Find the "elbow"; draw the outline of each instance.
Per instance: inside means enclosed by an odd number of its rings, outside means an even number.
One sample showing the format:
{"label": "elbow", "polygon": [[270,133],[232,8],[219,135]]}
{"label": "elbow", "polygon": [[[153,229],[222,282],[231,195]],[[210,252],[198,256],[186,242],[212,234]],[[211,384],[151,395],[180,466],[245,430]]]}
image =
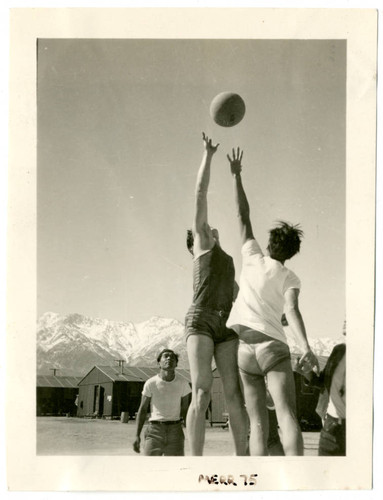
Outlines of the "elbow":
{"label": "elbow", "polygon": [[137,418],[141,417],[139,416],[143,416],[145,417],[147,412],[147,408],[144,406],[140,406],[137,412]]}
{"label": "elbow", "polygon": [[295,318],[298,316],[300,316],[300,312],[299,308],[297,304],[292,304],[294,305],[287,306],[285,310],[285,312],[287,320],[289,320],[289,318]]}
{"label": "elbow", "polygon": [[202,186],[197,186],[195,190],[195,196],[197,200],[200,198],[206,198],[208,189]]}
{"label": "elbow", "polygon": [[239,210],[237,214],[237,216],[241,223],[245,224],[249,223],[250,219],[250,211],[248,210]]}

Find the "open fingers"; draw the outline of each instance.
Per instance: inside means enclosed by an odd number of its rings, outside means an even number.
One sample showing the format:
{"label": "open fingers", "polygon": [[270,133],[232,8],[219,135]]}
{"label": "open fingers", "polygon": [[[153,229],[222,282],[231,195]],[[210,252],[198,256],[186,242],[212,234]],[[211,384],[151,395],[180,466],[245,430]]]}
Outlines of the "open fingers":
{"label": "open fingers", "polygon": [[232,156],[231,160],[228,154],[227,156],[229,159],[229,161],[237,161],[241,162],[243,156],[243,152],[238,146],[237,149],[233,148],[232,149]]}
{"label": "open fingers", "polygon": [[203,140],[204,141],[206,146],[212,150],[216,150],[218,148],[219,144],[218,142],[215,146],[214,144],[213,146],[212,139],[207,136],[204,132],[202,132],[202,136]]}
{"label": "open fingers", "polygon": [[205,145],[211,146],[212,144],[211,138],[210,140],[209,137],[203,132],[202,131],[202,135],[203,141],[207,144]]}
{"label": "open fingers", "polygon": [[314,354],[310,351],[306,353],[300,358],[299,363],[300,366],[303,370],[304,371],[313,369],[313,367],[319,367],[318,361]]}

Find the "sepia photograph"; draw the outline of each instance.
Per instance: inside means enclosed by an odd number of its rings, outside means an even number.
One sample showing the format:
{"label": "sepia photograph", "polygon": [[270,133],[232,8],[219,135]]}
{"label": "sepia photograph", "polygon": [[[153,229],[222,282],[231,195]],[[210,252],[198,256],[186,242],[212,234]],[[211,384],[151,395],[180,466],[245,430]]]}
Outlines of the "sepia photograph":
{"label": "sepia photograph", "polygon": [[[106,432],[96,428],[91,442],[82,443],[83,422],[72,430],[73,422],[41,417],[82,417],[88,419],[129,419],[129,431],[135,427],[143,386],[159,369],[166,381],[173,376],[157,361],[158,353],[167,347],[180,356],[175,370],[193,391],[188,416],[193,430],[188,443],[194,453],[202,454],[206,423],[221,445],[210,452],[220,455],[246,454],[247,420],[239,382],[243,383],[256,454],[266,455],[266,407],[281,412],[278,422],[291,412],[285,431],[287,452],[302,454],[302,439],[295,428],[309,432],[305,450],[312,452],[322,422],[315,408],[320,391],[311,382],[314,367],[322,372],[334,347],[345,342],[345,152],[346,41],[170,40],[37,40],[37,295],[38,305],[37,356],[37,454],[134,452],[127,438],[109,450],[96,441]],[[237,181],[242,178],[250,208],[254,232],[242,238],[238,222]],[[260,244],[253,252],[262,268],[241,272],[241,246]],[[333,411],[345,435],[344,372],[342,368],[338,408]],[[155,421],[181,421],[180,410],[170,415],[155,404]],[[231,172],[237,166],[225,157],[234,147],[241,178]],[[187,231],[198,240],[198,249],[187,251]],[[60,426],[62,441],[50,439],[54,423]],[[270,228],[276,249],[274,258],[268,255]],[[240,288],[231,319],[235,277]],[[345,455],[345,436],[335,453]],[[275,402],[266,403],[266,383]],[[164,405],[176,405],[163,393]],[[284,307],[290,321],[283,326]],[[241,163],[237,157],[237,146],[243,154]],[[229,319],[233,329],[222,330]],[[234,443],[226,439],[230,428]],[[303,288],[298,307],[300,280]],[[176,387],[174,397],[181,401]]]}
{"label": "sepia photograph", "polygon": [[[28,473],[17,474],[17,454],[8,449],[8,481],[10,490],[104,491],[249,491],[371,488],[374,309],[374,220],[376,124],[376,61],[377,13],[374,9],[346,10],[319,9],[314,20],[307,9],[203,9],[158,9],[21,9],[11,14],[11,51],[14,106],[9,186],[10,216],[14,222],[9,239],[9,276],[26,284],[22,292],[9,288],[8,343],[8,405],[16,405],[29,420],[22,432],[29,437],[23,459],[31,465]],[[10,443],[22,438],[14,421],[8,433]],[[143,479],[142,467],[156,479],[151,483]],[[47,478],[41,471],[54,463],[56,468]],[[272,469],[286,479],[270,479]],[[99,471],[114,470],[109,478]],[[15,314],[20,300],[22,315]],[[24,149],[15,147],[23,139]]]}

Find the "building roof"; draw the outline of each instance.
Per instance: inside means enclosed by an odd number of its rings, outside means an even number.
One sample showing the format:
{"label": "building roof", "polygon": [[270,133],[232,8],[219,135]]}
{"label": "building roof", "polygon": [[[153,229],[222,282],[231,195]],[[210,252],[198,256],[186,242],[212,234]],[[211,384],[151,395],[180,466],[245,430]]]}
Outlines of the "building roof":
{"label": "building roof", "polygon": [[[154,376],[159,372],[158,368],[136,367],[124,366],[122,372],[120,368],[116,366],[94,366],[86,376],[80,379],[82,382],[89,374],[89,373],[95,369],[98,369],[114,382],[120,381],[131,382],[144,382],[150,378]],[[190,382],[190,371],[185,369],[178,369],[177,367],[176,371],[177,375],[184,379],[188,382]]]}
{"label": "building roof", "polygon": [[[70,376],[66,377],[62,376],[46,375],[47,376],[39,375],[37,377],[37,387],[52,387],[75,388],[95,369],[99,370],[107,376],[111,381],[115,382],[119,381],[126,382],[144,382],[158,373],[158,368],[136,367],[124,366],[122,373],[120,368],[116,366],[95,366],[83,377],[76,377]],[[185,380],[190,383],[191,381],[190,370],[177,368],[176,373]],[[317,356],[321,370],[323,370],[328,358],[324,356]],[[295,354],[291,354],[293,367],[299,356]],[[219,375],[217,370],[213,370],[213,376],[216,377]]]}
{"label": "building roof", "polygon": [[66,376],[42,375],[37,375],[37,387],[43,387],[66,388],[77,388],[79,383],[82,379],[82,377]]}

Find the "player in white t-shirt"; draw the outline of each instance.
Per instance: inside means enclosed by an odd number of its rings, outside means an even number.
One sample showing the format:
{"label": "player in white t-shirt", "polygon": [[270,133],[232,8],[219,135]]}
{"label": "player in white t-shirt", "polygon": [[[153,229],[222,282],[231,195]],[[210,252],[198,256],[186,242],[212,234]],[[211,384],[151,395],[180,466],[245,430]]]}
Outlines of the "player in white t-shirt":
{"label": "player in white t-shirt", "polygon": [[175,371],[178,361],[178,357],[171,349],[163,349],[157,359],[160,369],[159,373],[145,382],[142,393],[141,403],[137,415],[137,427],[136,438],[133,444],[134,452],[140,453],[141,432],[144,425],[149,408],[151,413],[148,425],[145,431],[145,438],[144,455],[151,456],[184,456],[184,435],[181,422],[186,419],[186,415],[189,403],[189,396],[191,389],[187,381],[179,376]]}
{"label": "player in white t-shirt", "polygon": [[253,234],[250,218],[250,208],[243,188],[241,176],[243,152],[238,148],[232,151],[232,157],[227,155],[234,181],[234,190],[242,242],[242,255],[243,261],[240,282],[240,290],[226,325],[238,333],[240,341],[238,351],[238,364],[243,385],[246,405],[250,421],[250,454],[255,455],[267,455],[268,422],[265,377],[269,391],[274,402],[278,421],[282,435],[282,442],[285,455],[303,455],[303,440],[296,413],[295,386],[288,345],[281,322],[283,311],[302,351],[302,355],[299,362],[303,370],[309,371],[313,369],[319,370],[319,364],[308,343],[304,324],[298,304],[300,281],[295,274],[284,266],[284,262],[299,252],[302,230],[283,222],[269,232],[268,256],[263,253]]}

